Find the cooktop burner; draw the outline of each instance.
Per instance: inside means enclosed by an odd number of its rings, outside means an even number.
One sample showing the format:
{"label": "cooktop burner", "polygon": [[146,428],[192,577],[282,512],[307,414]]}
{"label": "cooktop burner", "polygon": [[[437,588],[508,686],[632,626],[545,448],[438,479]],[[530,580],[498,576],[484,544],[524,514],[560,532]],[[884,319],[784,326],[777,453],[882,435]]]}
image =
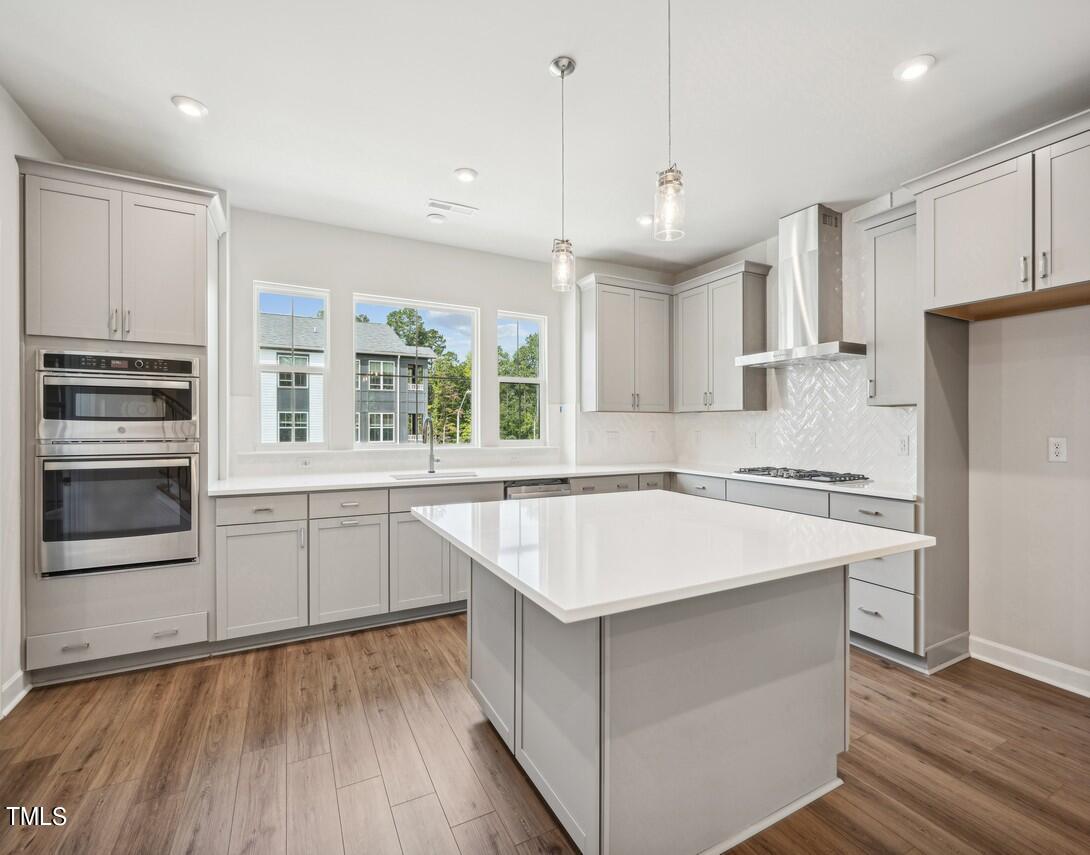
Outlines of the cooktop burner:
{"label": "cooktop burner", "polygon": [[787,479],[831,483],[840,483],[864,481],[869,480],[868,476],[857,474],[804,469],[773,467],[746,467],[735,470],[739,474],[745,474]]}

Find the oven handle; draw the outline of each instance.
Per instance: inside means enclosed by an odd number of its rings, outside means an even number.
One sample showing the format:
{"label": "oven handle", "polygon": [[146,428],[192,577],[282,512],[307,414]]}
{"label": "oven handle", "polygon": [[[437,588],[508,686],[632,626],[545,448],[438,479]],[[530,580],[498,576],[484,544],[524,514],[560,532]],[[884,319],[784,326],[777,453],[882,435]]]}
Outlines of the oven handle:
{"label": "oven handle", "polygon": [[116,378],[98,375],[65,376],[45,375],[42,379],[45,386],[92,386],[146,388],[189,389],[193,384],[193,380],[176,380],[164,379],[120,377]]}
{"label": "oven handle", "polygon": [[184,465],[193,466],[193,457],[187,456],[167,458],[127,458],[123,459],[107,458],[92,460],[49,460],[43,461],[43,471],[61,471],[72,470],[146,468]]}

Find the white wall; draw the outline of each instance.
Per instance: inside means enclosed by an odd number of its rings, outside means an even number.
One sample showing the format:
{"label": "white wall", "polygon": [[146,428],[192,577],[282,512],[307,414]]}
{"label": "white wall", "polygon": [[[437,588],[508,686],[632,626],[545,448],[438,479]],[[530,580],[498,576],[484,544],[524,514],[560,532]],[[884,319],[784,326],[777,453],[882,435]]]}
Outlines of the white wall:
{"label": "white wall", "polygon": [[[970,432],[970,630],[976,655],[991,656],[1090,692],[1090,306],[976,323],[970,327],[969,408]],[[1046,458],[1047,437],[1064,436],[1068,441],[1068,463],[1049,463]],[[1052,661],[1042,662],[1020,657],[1019,652]]]}
{"label": "white wall", "polygon": [[[421,464],[421,449],[353,450],[352,395],[328,395],[328,453],[264,451],[257,446],[258,400],[253,362],[253,282],[265,281],[322,288],[330,291],[331,341],[330,388],[352,389],[351,323],[354,292],[471,306],[480,309],[480,356],[476,380],[480,404],[478,434],[486,449],[443,449],[445,466],[501,464],[518,460],[559,462],[573,457],[578,416],[569,402],[575,401],[575,293],[559,294],[551,290],[548,264],[233,208],[231,226],[229,317],[230,395],[229,410],[230,474],[241,476],[300,471],[300,458],[310,460],[310,471],[333,471],[348,466],[358,469],[416,468]],[[549,449],[498,447],[498,403],[496,399],[496,313],[503,309],[547,316],[548,412]],[[580,259],[580,272],[601,271],[654,280],[654,273]],[[472,228],[451,223],[446,228]]]}
{"label": "white wall", "polygon": [[23,556],[20,533],[22,529],[20,493],[23,445],[20,438],[22,408],[21,373],[22,290],[21,285],[21,210],[19,172],[14,156],[19,155],[48,159],[59,159],[59,154],[31,122],[4,89],[0,86],[0,362],[9,369],[0,373],[0,691],[0,710],[6,707],[20,689],[21,671],[22,607],[21,602]]}

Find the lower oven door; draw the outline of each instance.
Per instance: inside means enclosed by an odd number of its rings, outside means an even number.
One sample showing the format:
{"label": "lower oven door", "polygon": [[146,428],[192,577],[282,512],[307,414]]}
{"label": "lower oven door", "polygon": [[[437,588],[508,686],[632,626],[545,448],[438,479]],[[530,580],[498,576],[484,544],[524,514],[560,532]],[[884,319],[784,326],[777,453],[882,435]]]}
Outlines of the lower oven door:
{"label": "lower oven door", "polygon": [[38,459],[37,496],[38,572],[43,575],[93,571],[142,565],[181,562],[196,559],[198,552],[197,502],[199,497],[197,455],[84,459]]}

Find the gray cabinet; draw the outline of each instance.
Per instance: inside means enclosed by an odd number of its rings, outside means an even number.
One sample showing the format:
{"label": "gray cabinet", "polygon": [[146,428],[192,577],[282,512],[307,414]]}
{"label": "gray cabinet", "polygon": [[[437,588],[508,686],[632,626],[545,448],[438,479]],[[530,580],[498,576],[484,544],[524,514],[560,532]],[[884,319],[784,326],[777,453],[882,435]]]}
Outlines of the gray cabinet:
{"label": "gray cabinet", "polygon": [[726,484],[726,500],[792,512],[825,517],[829,516],[829,493],[823,490],[729,479]]}
{"label": "gray cabinet", "polygon": [[470,557],[454,546],[449,546],[450,585],[450,601],[454,602],[468,599],[470,584],[471,561]]}
{"label": "gray cabinet", "polygon": [[217,637],[221,640],[303,626],[308,624],[307,520],[290,521],[220,526],[217,530],[216,569],[217,599]]}
{"label": "gray cabinet", "polygon": [[636,491],[640,488],[638,475],[618,475],[616,476],[604,476],[577,478],[570,479],[570,487],[572,495],[583,495],[595,493],[610,493],[628,491]]}
{"label": "gray cabinet", "polygon": [[310,520],[309,618],[312,625],[381,614],[389,611],[389,527],[387,514],[316,519]]}
{"label": "gray cabinet", "polygon": [[445,603],[450,600],[449,550],[446,541],[408,512],[390,514],[390,610],[395,611]]}
{"label": "gray cabinet", "polygon": [[1033,289],[1033,155],[1028,153],[923,191],[917,197],[919,283],[925,309],[938,309],[1022,293]]}
{"label": "gray cabinet", "polygon": [[1090,281],[1090,187],[1090,132],[1085,132],[1039,149],[1034,153],[1035,201],[1035,287],[1043,289]]}
{"label": "gray cabinet", "polygon": [[706,410],[708,406],[709,373],[708,342],[710,331],[708,316],[708,286],[699,286],[675,295],[675,318],[674,353],[675,381],[674,410],[678,412],[693,412]]}
{"label": "gray cabinet", "polygon": [[122,195],[120,191],[86,184],[28,175],[25,184],[25,250],[26,330],[28,334],[103,339],[121,339],[122,265]]}
{"label": "gray cabinet", "polygon": [[617,284],[606,277],[591,276],[580,282],[580,342],[581,402],[584,411],[627,411],[668,412],[670,408],[670,299],[667,293],[631,287],[630,280],[617,280],[628,284]]}
{"label": "gray cabinet", "polygon": [[653,473],[651,474],[640,474],[638,477],[638,490],[666,489],[667,477],[664,473]]}
{"label": "gray cabinet", "polygon": [[916,217],[902,209],[898,217],[867,228],[864,233],[864,277],[867,296],[867,334],[868,404],[890,406],[916,405],[918,398],[919,377],[922,371],[922,346],[916,280]]}
{"label": "gray cabinet", "polygon": [[468,623],[468,683],[479,704],[509,749],[514,752],[515,727],[514,720],[515,706],[516,590],[476,563],[471,563],[472,583],[472,600],[469,606]]}

